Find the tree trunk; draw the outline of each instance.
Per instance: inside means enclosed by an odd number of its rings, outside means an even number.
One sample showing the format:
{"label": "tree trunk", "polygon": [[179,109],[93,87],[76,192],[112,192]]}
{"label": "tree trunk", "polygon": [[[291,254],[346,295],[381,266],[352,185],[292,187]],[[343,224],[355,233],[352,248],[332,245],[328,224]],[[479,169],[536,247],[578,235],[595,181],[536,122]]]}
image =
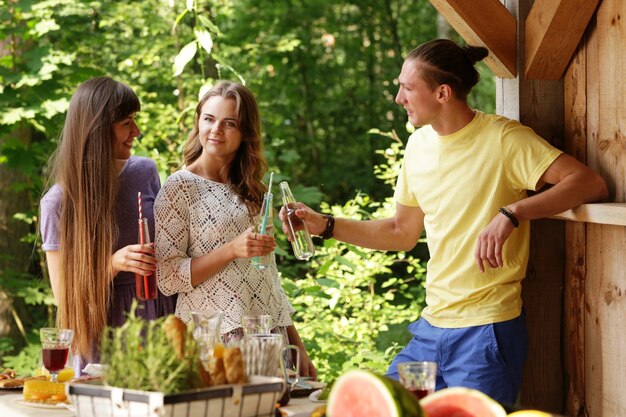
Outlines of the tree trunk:
{"label": "tree trunk", "polygon": [[[25,180],[24,176],[20,172],[0,163],[0,278],[6,278],[15,273],[22,273],[28,271],[32,250],[31,245],[20,241],[29,232],[29,225],[14,218],[15,213],[26,212],[31,208],[30,196],[27,189],[16,189],[14,185]],[[4,288],[0,284],[0,337],[9,337],[15,341],[13,345],[16,350],[21,349],[25,343],[24,330],[16,310],[22,310]],[[31,139],[31,129],[26,126],[16,126],[14,130],[0,138],[0,150],[7,139],[16,139],[22,143],[29,144]],[[0,41],[0,57],[9,56],[14,56],[15,45],[11,45],[9,40]]]}

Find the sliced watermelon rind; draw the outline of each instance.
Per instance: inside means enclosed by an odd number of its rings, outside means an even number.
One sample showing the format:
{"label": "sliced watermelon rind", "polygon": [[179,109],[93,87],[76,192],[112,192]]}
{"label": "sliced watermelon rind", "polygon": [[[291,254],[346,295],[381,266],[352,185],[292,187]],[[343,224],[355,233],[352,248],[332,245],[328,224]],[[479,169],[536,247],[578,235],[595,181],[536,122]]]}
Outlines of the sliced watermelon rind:
{"label": "sliced watermelon rind", "polygon": [[340,377],[334,384],[329,396],[327,406],[327,417],[344,417],[342,416],[334,416],[333,412],[336,402],[340,400],[343,385],[350,387],[350,384],[367,382],[375,387],[382,395],[385,400],[385,404],[389,417],[422,417],[421,407],[415,397],[396,381],[369,371],[365,370],[354,369],[347,372]]}
{"label": "sliced watermelon rind", "polygon": [[354,383],[355,380],[360,381],[366,380],[370,383],[377,387],[384,398],[386,402],[388,410],[391,411],[390,417],[400,417],[398,408],[388,388],[378,377],[371,373],[366,371],[356,369],[347,372],[335,382],[329,396],[328,400],[327,415],[332,417],[332,412],[335,403],[341,394],[343,386],[349,386]]}
{"label": "sliced watermelon rind", "polygon": [[[468,412],[477,411],[475,415],[482,417],[506,417],[507,414],[504,408],[497,402],[480,391],[471,388],[457,387],[450,387],[435,392],[423,398],[420,403],[427,415],[435,417],[447,415],[442,410],[446,409],[450,406],[466,409]],[[471,407],[467,406],[463,408],[468,402],[479,402],[483,409],[478,411],[475,406]]]}

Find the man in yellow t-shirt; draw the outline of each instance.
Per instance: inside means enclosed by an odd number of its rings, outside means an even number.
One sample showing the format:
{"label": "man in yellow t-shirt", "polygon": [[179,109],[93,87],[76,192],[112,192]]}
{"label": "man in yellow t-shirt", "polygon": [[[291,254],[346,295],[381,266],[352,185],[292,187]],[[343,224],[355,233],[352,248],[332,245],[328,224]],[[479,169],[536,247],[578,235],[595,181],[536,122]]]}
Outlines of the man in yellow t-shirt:
{"label": "man in yellow t-shirt", "polygon": [[[477,389],[502,402],[515,403],[527,348],[527,339],[521,297],[521,283],[526,271],[529,248],[529,220],[550,216],[584,203],[606,198],[606,184],[599,175],[570,156],[557,150],[519,122],[473,110],[467,103],[467,95],[480,78],[473,64],[487,57],[488,51],[483,47],[461,46],[449,40],[435,40],[421,45],[408,54],[399,77],[400,88],[395,101],[405,108],[412,126],[422,126],[409,139],[395,192],[396,212],[393,218],[367,221],[356,221],[323,216],[301,204],[296,214],[306,221],[312,233],[369,248],[384,250],[411,250],[425,229],[430,256],[426,282],[426,306],[420,319],[408,328],[414,337],[388,368],[387,376],[398,379],[397,365],[402,362],[427,360],[438,362],[437,390],[448,386],[464,386]],[[554,184],[549,190],[527,197],[526,190],[539,190],[545,184]]]}

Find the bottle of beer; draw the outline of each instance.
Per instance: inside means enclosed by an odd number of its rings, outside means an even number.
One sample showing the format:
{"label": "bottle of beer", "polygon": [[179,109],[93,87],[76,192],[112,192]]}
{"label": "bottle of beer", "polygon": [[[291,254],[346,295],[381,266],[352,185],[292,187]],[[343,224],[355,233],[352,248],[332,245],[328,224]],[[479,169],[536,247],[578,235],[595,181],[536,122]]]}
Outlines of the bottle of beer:
{"label": "bottle of beer", "polygon": [[282,195],[283,205],[285,206],[289,229],[289,236],[295,257],[300,260],[307,260],[315,254],[315,248],[306,223],[299,218],[295,212],[297,208],[296,201],[287,182],[284,181],[279,184]]}

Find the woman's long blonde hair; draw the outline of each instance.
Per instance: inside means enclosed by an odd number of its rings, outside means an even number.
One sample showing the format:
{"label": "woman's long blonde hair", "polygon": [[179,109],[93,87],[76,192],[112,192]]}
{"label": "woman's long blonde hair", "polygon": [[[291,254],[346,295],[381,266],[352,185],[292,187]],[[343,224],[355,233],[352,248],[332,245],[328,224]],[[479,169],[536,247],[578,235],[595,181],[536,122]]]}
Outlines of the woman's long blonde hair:
{"label": "woman's long blonde hair", "polygon": [[203,105],[212,97],[218,96],[235,101],[239,129],[242,135],[242,142],[233,161],[225,168],[229,171],[227,176],[236,193],[245,201],[251,214],[256,214],[260,209],[262,203],[265,187],[261,180],[268,168],[262,152],[260,120],[260,115],[257,103],[251,91],[243,85],[228,81],[220,81],[205,94],[196,107],[194,121],[194,127],[188,137],[183,150],[184,163],[188,166],[200,157],[202,153],[202,146],[199,140],[199,122]]}
{"label": "woman's long blonde hair", "polygon": [[60,143],[52,159],[51,179],[62,188],[62,198],[59,227],[60,239],[60,269],[57,326],[74,330],[74,351],[88,359],[92,359],[92,349],[100,340],[102,332],[107,323],[113,276],[111,258],[118,233],[115,217],[115,206],[118,183],[118,174],[115,163],[113,124],[122,120],[140,109],[139,100],[131,88],[108,77],[97,77],[82,83],[77,89],[70,102]]}

